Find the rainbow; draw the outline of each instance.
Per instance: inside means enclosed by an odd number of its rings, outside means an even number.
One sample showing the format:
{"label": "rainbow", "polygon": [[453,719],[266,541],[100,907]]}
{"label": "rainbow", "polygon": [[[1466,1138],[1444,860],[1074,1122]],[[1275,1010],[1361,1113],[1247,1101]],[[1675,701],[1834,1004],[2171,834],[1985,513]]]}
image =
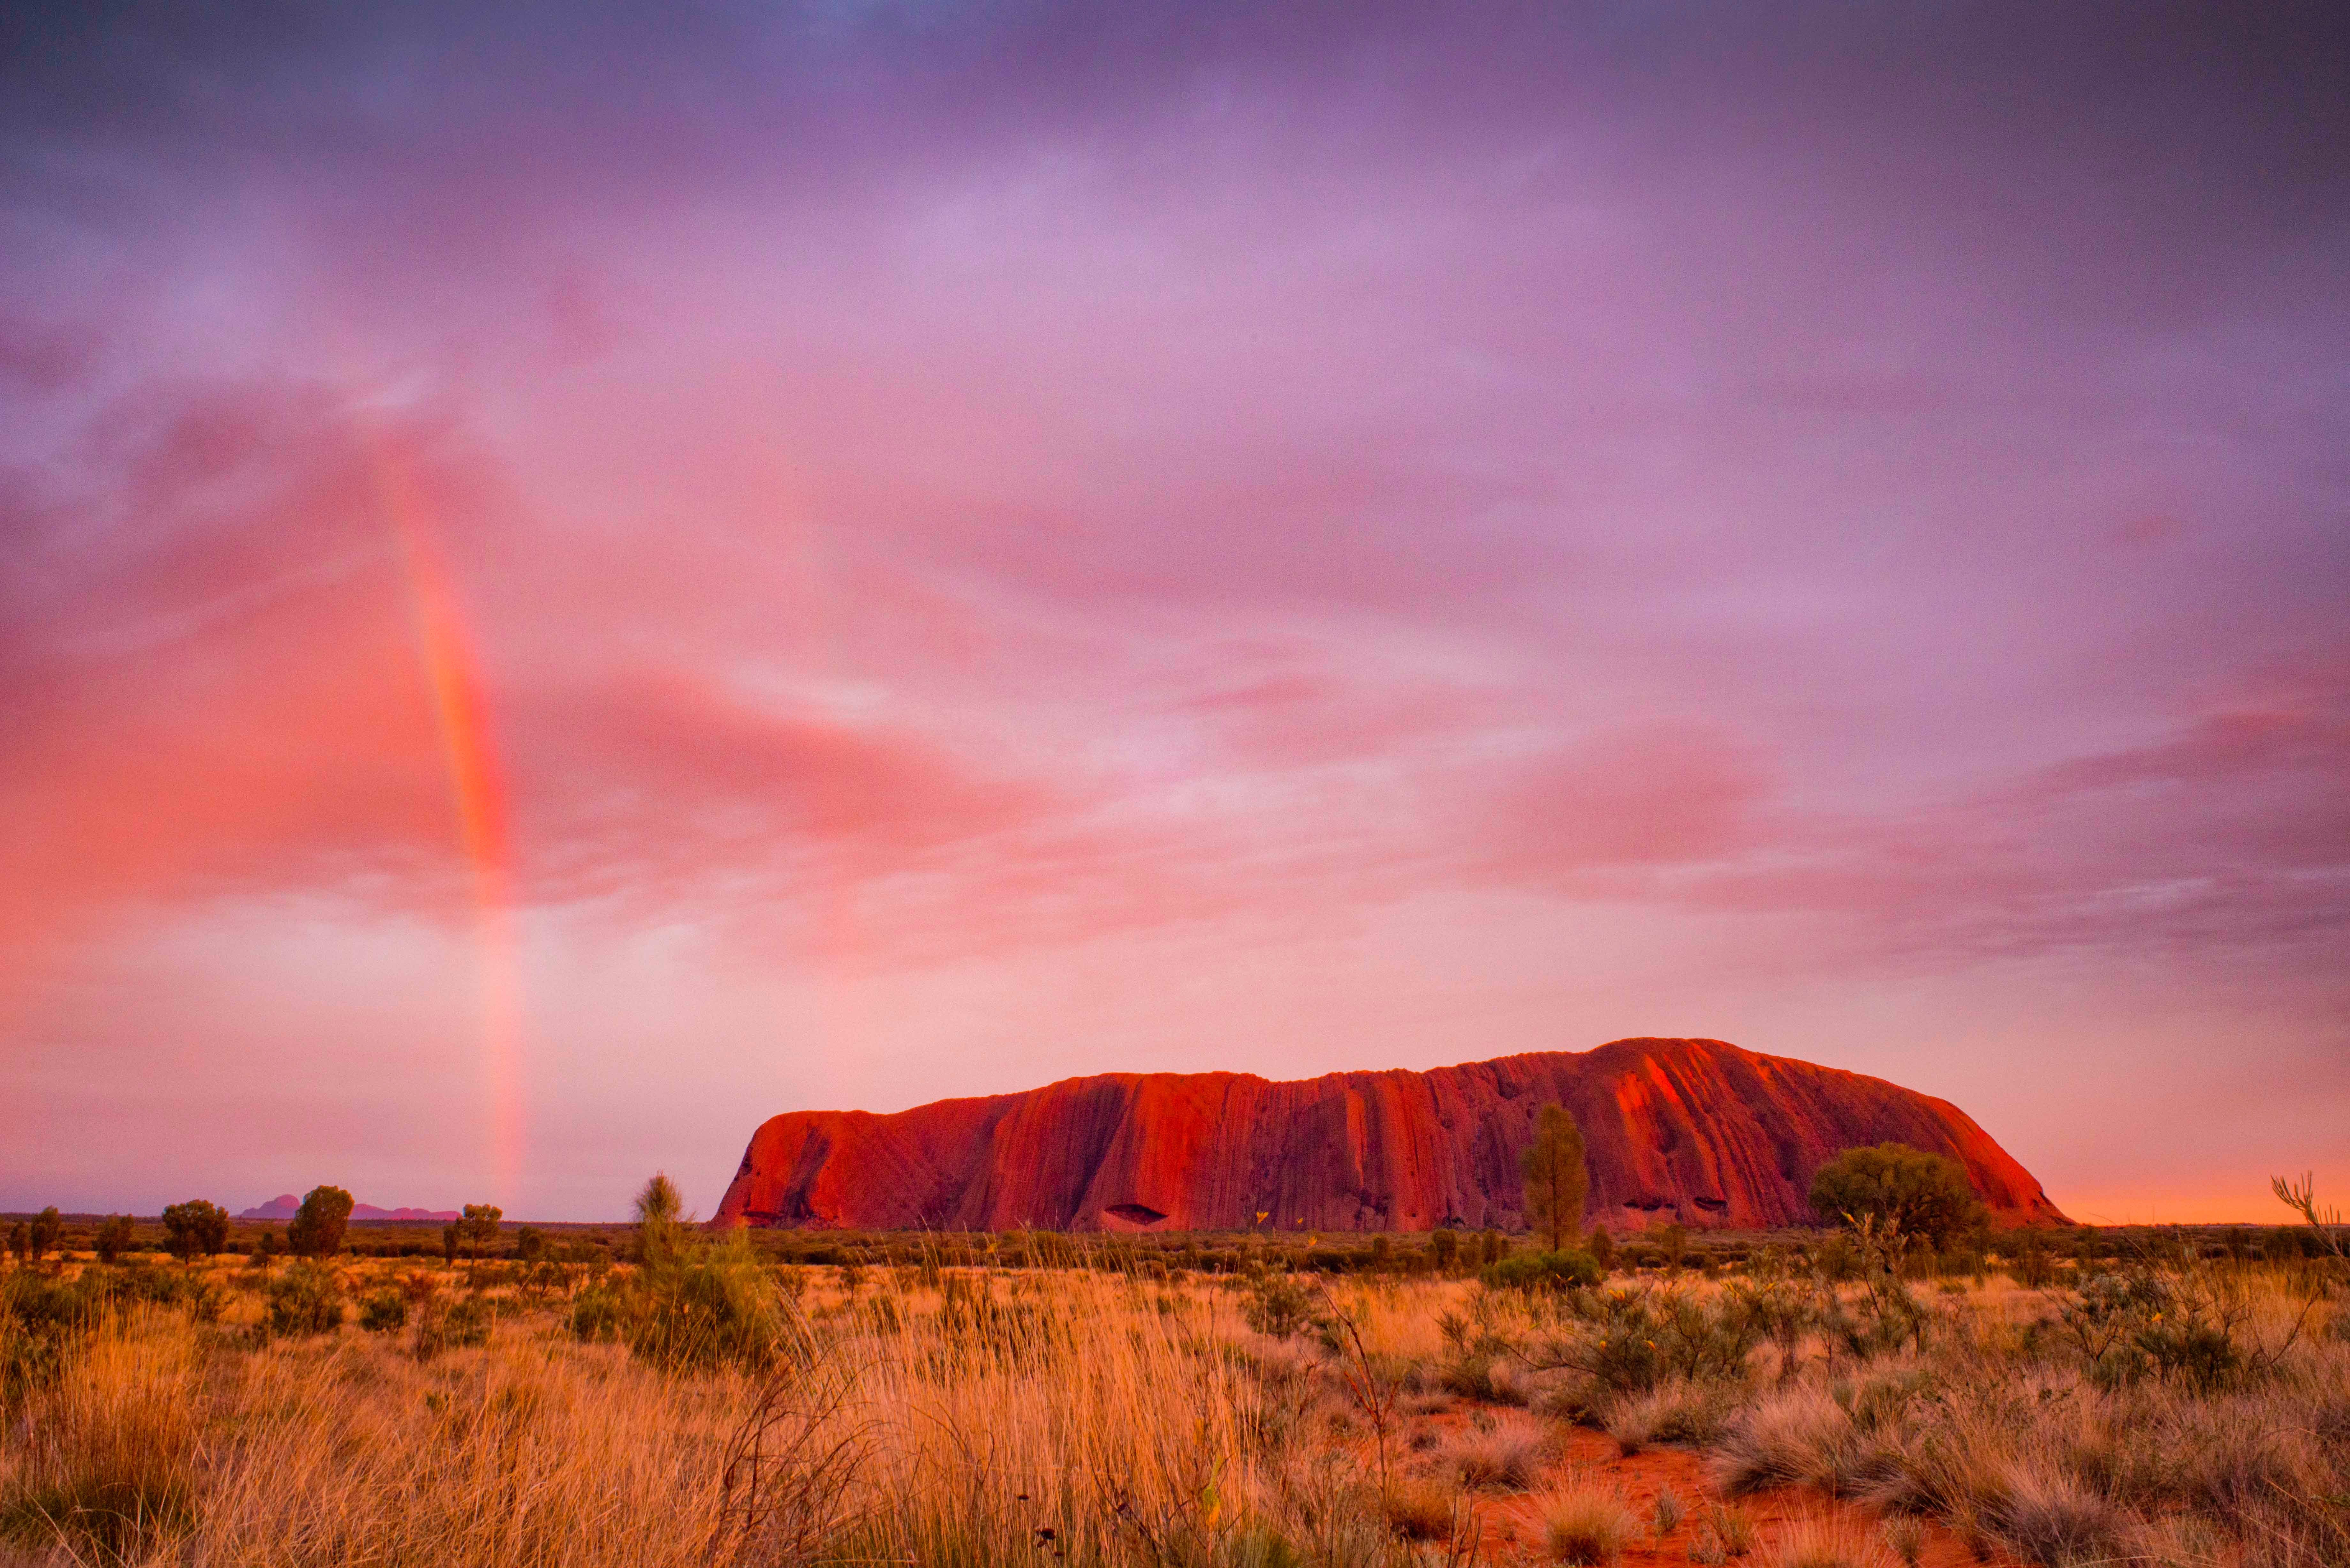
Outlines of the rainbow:
{"label": "rainbow", "polygon": [[398,545],[423,674],[429,689],[455,810],[460,843],[472,875],[481,1004],[483,1093],[486,1101],[489,1166],[499,1202],[511,1201],[524,1155],[524,1123],[520,1083],[523,1014],[505,793],[474,645],[467,633],[460,599],[438,542],[432,501],[404,456],[389,441],[369,441],[378,502]]}

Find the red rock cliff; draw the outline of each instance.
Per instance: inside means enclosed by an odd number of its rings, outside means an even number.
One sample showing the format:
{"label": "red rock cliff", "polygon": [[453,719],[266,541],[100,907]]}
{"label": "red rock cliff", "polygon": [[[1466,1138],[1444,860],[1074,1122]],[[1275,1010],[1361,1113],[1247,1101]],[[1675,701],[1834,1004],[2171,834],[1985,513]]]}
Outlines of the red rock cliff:
{"label": "red rock cliff", "polygon": [[1564,1103],[1585,1132],[1591,1179],[1588,1220],[1621,1230],[1671,1218],[1692,1225],[1757,1228],[1809,1222],[1808,1189],[1816,1168],[1845,1148],[1894,1140],[1957,1158],[2001,1224],[2063,1220],[2036,1181],[1956,1106],[1880,1080],[1705,1040],[1627,1039],[1588,1052],[1527,1054],[1428,1071],[1347,1072],[1288,1083],[1236,1074],[1112,1074],[1068,1080],[1024,1093],[932,1103],[895,1114],[804,1111],[772,1117],[756,1131],[715,1216],[718,1223],[847,1229],[1242,1230],[1262,1221],[1282,1231],[1429,1230],[1443,1223],[1513,1228],[1522,1223],[1519,1160],[1542,1105]]}

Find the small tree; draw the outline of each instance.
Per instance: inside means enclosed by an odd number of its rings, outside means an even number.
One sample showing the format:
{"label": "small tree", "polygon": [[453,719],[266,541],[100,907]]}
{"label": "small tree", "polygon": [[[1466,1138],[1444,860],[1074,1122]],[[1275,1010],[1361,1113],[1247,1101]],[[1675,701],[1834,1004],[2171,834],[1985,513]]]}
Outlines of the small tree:
{"label": "small tree", "polygon": [[1460,1245],[1460,1232],[1448,1226],[1436,1230],[1431,1240],[1431,1250],[1437,1268],[1441,1272],[1450,1273],[1456,1265]]}
{"label": "small tree", "polygon": [[468,1204],[463,1206],[462,1220],[458,1222],[461,1239],[467,1248],[477,1252],[494,1247],[502,1220],[502,1209],[491,1204]]}
{"label": "small tree", "polygon": [[350,1194],[339,1188],[323,1185],[314,1188],[304,1199],[296,1217],[287,1227],[287,1248],[296,1255],[314,1258],[331,1257],[341,1250],[354,1201]]}
{"label": "small tree", "polygon": [[1558,1252],[1579,1239],[1588,1184],[1584,1141],[1576,1122],[1563,1105],[1552,1104],[1541,1107],[1534,1140],[1522,1158],[1525,1212],[1532,1226],[1547,1234],[1550,1251]]}
{"label": "small tree", "polygon": [[26,1222],[20,1220],[12,1225],[7,1237],[7,1248],[12,1256],[20,1263],[29,1262],[32,1257],[32,1246],[30,1228]]}
{"label": "small tree", "polygon": [[1482,1234],[1480,1261],[1482,1265],[1489,1266],[1501,1261],[1508,1254],[1510,1242],[1499,1229],[1488,1228]]}
{"label": "small tree", "polygon": [[210,1257],[217,1254],[225,1248],[231,1221],[225,1210],[207,1200],[196,1199],[166,1207],[162,1214],[168,1251],[185,1263],[199,1256]]}
{"label": "small tree", "polygon": [[131,1248],[133,1241],[133,1226],[130,1216],[116,1215],[109,1217],[99,1225],[94,1235],[93,1249],[99,1262],[110,1265]]}
{"label": "small tree", "polygon": [[516,1255],[523,1260],[535,1262],[540,1260],[547,1251],[544,1234],[536,1226],[525,1225],[517,1232]]}
{"label": "small tree", "polygon": [[1923,1239],[1939,1251],[1953,1235],[1979,1227],[1984,1220],[1984,1208],[1958,1161],[1894,1142],[1847,1150],[1818,1170],[1811,1189],[1811,1206],[1822,1219],[1856,1225],[1865,1218],[1897,1226],[1900,1234]]}
{"label": "small tree", "polygon": [[664,1172],[657,1172],[646,1184],[635,1199],[638,1262],[653,1266],[677,1262],[684,1251],[686,1240],[681,1193],[674,1183]]}
{"label": "small tree", "polygon": [[29,1235],[34,1261],[39,1261],[58,1248],[62,1235],[62,1216],[55,1205],[45,1208],[31,1222]]}

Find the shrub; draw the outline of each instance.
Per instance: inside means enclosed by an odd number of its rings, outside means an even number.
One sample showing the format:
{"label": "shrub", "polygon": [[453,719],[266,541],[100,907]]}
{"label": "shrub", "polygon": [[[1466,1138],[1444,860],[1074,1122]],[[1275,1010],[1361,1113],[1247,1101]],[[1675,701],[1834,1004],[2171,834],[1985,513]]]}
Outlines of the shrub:
{"label": "shrub", "polygon": [[206,1282],[178,1272],[161,1270],[142,1262],[104,1271],[86,1272],[79,1286],[99,1304],[137,1303],[165,1306],[192,1303],[210,1293]]}
{"label": "shrub", "polygon": [[622,1338],[624,1321],[629,1313],[624,1293],[610,1284],[595,1284],[582,1289],[574,1298],[568,1320],[569,1330],[578,1338],[590,1343],[617,1342]]}
{"label": "shrub", "polygon": [[101,1299],[89,1279],[70,1283],[19,1269],[0,1279],[0,1393],[11,1397],[52,1380],[62,1368],[68,1343],[95,1323]]}
{"label": "shrub", "polygon": [[1917,1568],[1926,1546],[1928,1536],[1924,1522],[1911,1514],[1895,1514],[1884,1519],[1881,1527],[1881,1533],[1887,1547],[1905,1568]]}
{"label": "shrub", "polygon": [[1574,1320],[1566,1332],[1549,1340],[1532,1358],[1537,1367],[1581,1371],[1606,1391],[1617,1395],[1644,1392],[1672,1377],[1692,1380],[1733,1379],[1742,1375],[1747,1359],[1761,1338],[1761,1328],[1729,1295],[1710,1299],[1673,1288],[1643,1288],[1627,1291],[1573,1293],[1567,1305]]}
{"label": "shrub", "polygon": [[665,1176],[655,1176],[639,1196],[637,1243],[640,1262],[634,1275],[625,1281],[589,1286],[573,1302],[571,1331],[583,1339],[617,1338],[629,1345],[633,1355],[671,1369],[712,1367],[724,1363],[764,1368],[783,1349],[785,1316],[771,1272],[762,1266],[742,1231],[716,1242],[693,1229],[679,1216],[676,1189]]}
{"label": "shrub", "polygon": [[1586,1243],[1586,1250],[1604,1273],[1614,1267],[1616,1248],[1613,1234],[1604,1228],[1594,1229]]}
{"label": "shrub", "polygon": [[1280,1340],[1315,1330],[1321,1324],[1313,1295],[1284,1272],[1267,1271],[1254,1278],[1242,1304],[1243,1316],[1252,1329]]}
{"label": "shrub", "polygon": [[1588,1253],[1578,1251],[1560,1251],[1515,1256],[1490,1264],[1481,1272],[1480,1280],[1490,1288],[1555,1292],[1596,1286],[1604,1279],[1605,1272]]}
{"label": "shrub", "polygon": [[1848,1149],[1816,1172],[1810,1193],[1811,1208],[1824,1220],[1874,1218],[1882,1225],[1895,1226],[1903,1234],[1921,1237],[1939,1251],[1954,1236],[1983,1223],[1984,1207],[1957,1161],[1890,1141],[1873,1147]]}
{"label": "shrub", "polygon": [[404,1327],[408,1317],[407,1303],[398,1291],[387,1288],[371,1293],[362,1303],[358,1320],[360,1328],[370,1333],[393,1333]]}
{"label": "shrub", "polygon": [[461,1297],[419,1317],[417,1352],[420,1359],[428,1358],[444,1350],[479,1347],[488,1344],[494,1320],[490,1305],[479,1297]]}
{"label": "shrub", "polygon": [[303,1262],[270,1282],[266,1300],[266,1321],[271,1333],[282,1334],[314,1334],[332,1332],[342,1322],[344,1307],[340,1286],[331,1271],[314,1262]]}
{"label": "shrub", "polygon": [[1544,1545],[1551,1556],[1562,1563],[1582,1568],[1614,1563],[1636,1532],[1637,1522],[1617,1495],[1583,1487],[1561,1494],[1548,1501],[1542,1515]]}
{"label": "shrub", "polygon": [[40,1211],[30,1223],[29,1235],[32,1259],[38,1261],[59,1247],[63,1232],[62,1218],[57,1208],[52,1204]]}

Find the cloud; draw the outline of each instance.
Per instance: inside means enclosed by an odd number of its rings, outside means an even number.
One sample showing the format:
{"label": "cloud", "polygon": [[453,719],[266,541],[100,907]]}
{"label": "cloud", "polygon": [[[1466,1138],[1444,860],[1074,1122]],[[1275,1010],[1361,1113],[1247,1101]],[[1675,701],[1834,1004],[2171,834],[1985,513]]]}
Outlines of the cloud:
{"label": "cloud", "polygon": [[[282,1044],[342,1031],[327,997],[380,990],[375,940],[394,929],[434,1004],[373,1026],[385,1054],[463,1015],[473,896],[423,622],[458,633],[506,785],[516,929],[622,1065],[686,990],[705,994],[714,1085],[741,1060],[826,1056],[825,1094],[893,1094],[993,1018],[1005,1082],[1082,1064],[1097,1036],[1202,1054],[1230,1033],[1304,1071],[1353,1048],[1534,1048],[1576,1029],[1707,1028],[1739,985],[1772,994],[1791,1039],[1836,1012],[1857,1067],[1903,987],[1961,999],[2033,961],[2078,977],[2077,1011],[1997,1043],[2017,1061],[2109,1012],[2114,1037],[2241,1003],[2215,971],[2261,975],[2282,1040],[2338,1036],[2345,733],[2340,370],[2349,348],[2340,8],[2287,6],[2251,29],[2184,7],[1484,11],[1020,4],[971,8],[690,6],[598,16],[445,6],[187,16],[168,5],[0,20],[0,944],[141,992],[41,1014],[55,1039],[154,1033],[184,992],[140,954],[166,926],[213,932],[206,1041],[229,1051],[245,995]],[[822,993],[846,972],[870,1012],[805,1050],[761,1035],[775,987]],[[311,984],[276,1015],[272,930]],[[547,1044],[546,1095],[567,1105],[577,1038]],[[1898,1031],[1931,1042],[1952,1007],[1920,1005]]]}
{"label": "cloud", "polygon": [[1675,886],[1670,895],[1700,906],[1753,911],[1806,909],[1862,921],[1870,945],[1949,964],[1970,957],[2102,950],[2136,955],[2314,952],[2350,925],[2350,794],[2342,768],[2350,745],[2350,665],[2332,652],[2269,674],[2257,691],[2227,692],[2146,741],[2033,768],[1996,786],[1923,809],[1810,823],[1762,848],[1744,864],[1708,869]]}

